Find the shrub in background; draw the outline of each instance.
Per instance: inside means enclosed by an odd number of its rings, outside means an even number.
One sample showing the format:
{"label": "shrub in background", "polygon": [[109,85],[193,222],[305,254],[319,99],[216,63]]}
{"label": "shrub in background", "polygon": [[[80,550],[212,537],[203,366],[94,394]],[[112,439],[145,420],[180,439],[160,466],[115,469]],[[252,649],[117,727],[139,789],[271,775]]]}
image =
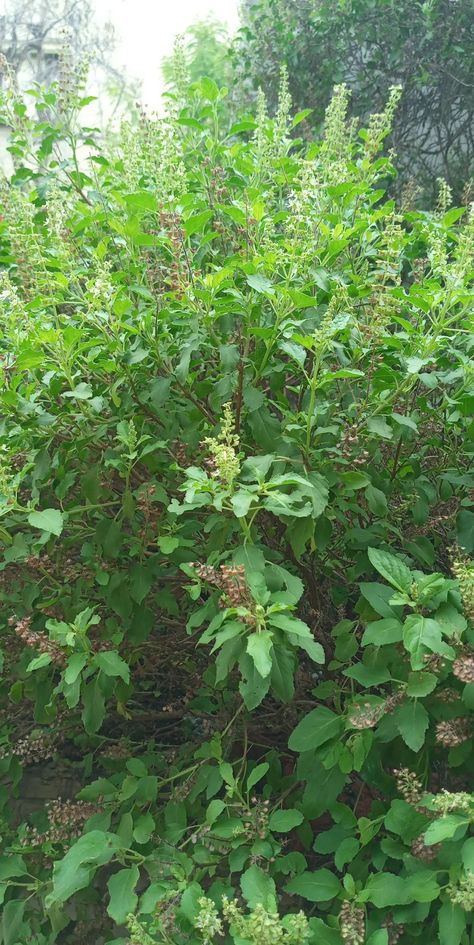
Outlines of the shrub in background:
{"label": "shrub in background", "polygon": [[[256,118],[245,116],[229,128],[224,91],[204,78],[174,100],[167,118],[123,129],[119,146],[108,148],[78,122],[82,99],[71,81],[33,96],[37,120],[11,91],[2,104],[16,128],[12,146],[17,171],[2,187],[1,260],[2,363],[1,420],[1,689],[2,932],[4,945],[20,942],[249,943],[384,945],[439,939],[441,945],[468,945],[473,895],[472,711],[474,692],[474,527],[472,312],[474,221],[468,210],[449,208],[449,189],[442,184],[436,213],[401,213],[379,185],[393,170],[381,153],[400,91],[357,138],[347,117],[349,91],[339,86],[328,109],[324,139],[304,145],[292,132],[306,114],[292,116],[284,77],[276,117],[270,121],[261,97]],[[53,769],[52,797],[23,815],[24,784]],[[54,788],[60,773],[70,791]]]}
{"label": "shrub in background", "polygon": [[312,107],[314,124],[320,124],[335,83],[347,82],[353,92],[353,112],[365,123],[372,112],[383,107],[390,85],[401,84],[404,92],[395,120],[391,138],[397,152],[397,165],[402,183],[407,184],[413,179],[431,201],[435,200],[435,178],[444,176],[460,200],[465,185],[472,185],[474,169],[473,131],[474,115],[469,77],[473,73],[474,27],[473,9],[470,0],[434,0],[423,2],[383,0],[246,0],[242,7],[242,26],[234,46],[234,59],[238,73],[247,83],[249,89],[261,86],[272,101],[276,102],[280,64],[287,63],[292,96],[297,108]]}

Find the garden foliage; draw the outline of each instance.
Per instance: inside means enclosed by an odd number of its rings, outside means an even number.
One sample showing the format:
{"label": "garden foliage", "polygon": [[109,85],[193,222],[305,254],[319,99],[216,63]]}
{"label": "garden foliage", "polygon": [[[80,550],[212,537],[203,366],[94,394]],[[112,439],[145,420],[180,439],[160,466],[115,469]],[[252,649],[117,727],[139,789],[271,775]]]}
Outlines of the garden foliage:
{"label": "garden foliage", "polygon": [[238,74],[254,91],[261,85],[272,102],[277,98],[280,65],[283,61],[288,67],[292,97],[297,108],[312,107],[311,122],[319,126],[335,83],[347,82],[352,91],[352,111],[365,123],[372,112],[382,108],[391,84],[402,84],[404,93],[393,124],[391,140],[397,151],[398,184],[408,185],[413,178],[432,202],[437,176],[444,176],[459,196],[465,185],[471,186],[474,172],[474,118],[472,88],[468,78],[474,72],[474,22],[472,0],[278,0],[242,0],[242,27],[233,45],[233,58]]}
{"label": "garden foliage", "polygon": [[[443,183],[436,212],[400,212],[379,184],[395,173],[382,151],[400,92],[359,132],[347,119],[348,91],[336,88],[321,141],[302,143],[283,77],[277,115],[270,121],[260,97],[257,115],[228,126],[225,93],[207,78],[176,94],[167,117],[123,129],[119,143],[108,146],[78,120],[85,100],[69,85],[31,93],[34,117],[13,91],[4,96],[5,119],[13,125],[14,175],[2,184],[1,261],[1,706],[0,757],[2,941],[5,945],[79,943],[290,945],[406,945],[419,940],[454,945],[470,943],[474,880],[472,712],[474,701],[474,529],[472,310],[474,219],[468,208],[452,209]],[[53,780],[49,799],[24,802],[33,777]]]}

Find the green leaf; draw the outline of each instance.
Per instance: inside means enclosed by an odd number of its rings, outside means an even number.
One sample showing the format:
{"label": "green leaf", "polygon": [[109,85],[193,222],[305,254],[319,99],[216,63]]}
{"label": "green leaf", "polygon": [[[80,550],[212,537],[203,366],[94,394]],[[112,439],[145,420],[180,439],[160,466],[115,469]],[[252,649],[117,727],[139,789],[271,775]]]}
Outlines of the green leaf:
{"label": "green leaf", "polygon": [[457,526],[457,540],[459,545],[469,554],[474,552],[474,513],[466,509],[462,509],[457,516],[456,528]]}
{"label": "green leaf", "polygon": [[240,879],[240,884],[243,897],[251,909],[260,904],[270,911],[274,911],[276,903],[276,891],[275,884],[272,878],[259,867],[256,865],[252,865],[243,873]]}
{"label": "green leaf", "polygon": [[431,618],[424,617],[420,614],[410,614],[405,621],[403,629],[403,638],[404,646],[411,655],[411,665],[414,670],[422,669],[424,665],[424,656],[427,651],[436,652],[442,652],[442,640],[441,629],[438,623]]}
{"label": "green leaf", "polygon": [[2,923],[2,941],[3,945],[20,945],[20,942],[27,939],[22,935],[26,930],[23,922],[25,906],[27,905],[27,899],[14,899],[9,901],[3,906],[1,919]]}
{"label": "green leaf", "polygon": [[83,698],[83,707],[82,718],[86,732],[89,734],[95,734],[101,728],[105,715],[105,700],[99,684],[99,680],[95,679],[84,687]]}
{"label": "green leaf", "polygon": [[341,483],[345,486],[345,491],[356,491],[369,485],[370,480],[366,473],[355,471],[353,472],[345,472],[340,474]]}
{"label": "green leaf", "polygon": [[413,672],[409,673],[406,694],[411,697],[420,697],[428,695],[436,688],[437,682],[437,677],[432,673],[420,671],[422,672]]}
{"label": "green leaf", "polygon": [[365,494],[369,509],[375,515],[381,517],[386,515],[388,507],[386,495],[382,491],[371,485],[370,485],[365,489]]}
{"label": "green leaf", "polygon": [[121,677],[126,684],[130,679],[130,671],[127,664],[116,651],[110,650],[104,650],[94,655],[93,662],[106,676],[115,677]]}
{"label": "green leaf", "polygon": [[428,869],[420,870],[405,878],[407,893],[412,900],[416,902],[431,902],[439,897],[440,888],[436,879],[436,872]]}
{"label": "green leaf", "polygon": [[378,620],[368,624],[362,638],[362,645],[365,646],[371,644],[378,646],[384,646],[392,643],[401,641],[403,637],[403,626],[402,622],[393,617]]}
{"label": "green leaf", "polygon": [[368,602],[374,611],[382,617],[387,619],[395,617],[400,610],[389,604],[389,600],[393,597],[393,593],[391,589],[384,585],[373,582],[362,582],[359,586],[362,595]]}
{"label": "green leaf", "polygon": [[388,933],[387,929],[378,929],[371,935],[367,941],[367,945],[388,945],[389,940],[388,937]]}
{"label": "green leaf", "polygon": [[173,553],[179,546],[179,538],[172,536],[160,536],[158,539],[158,545],[161,552],[165,555],[169,555]]}
{"label": "green leaf", "polygon": [[385,439],[391,439],[393,436],[393,431],[387,422],[385,418],[378,416],[369,419],[367,423],[367,427],[370,432]]}
{"label": "green leaf", "polygon": [[252,274],[247,276],[247,282],[249,286],[259,293],[272,294],[274,291],[272,284],[270,280],[264,276],[259,274]]}
{"label": "green leaf", "polygon": [[458,814],[449,814],[439,818],[430,824],[424,834],[424,838],[425,844],[429,846],[454,837],[458,840],[465,833],[469,822],[466,816]]}
{"label": "green leaf", "polygon": [[253,787],[263,778],[269,769],[269,764],[267,761],[256,766],[249,775],[247,779],[246,789],[249,793]]}
{"label": "green leaf", "polygon": [[29,514],[28,519],[29,524],[33,527],[52,534],[59,536],[63,529],[63,517],[61,512],[56,509],[49,508],[41,511],[34,511]]}
{"label": "green leaf", "polygon": [[109,890],[110,900],[107,908],[107,912],[116,923],[120,924],[124,923],[127,915],[135,911],[138,900],[138,896],[134,891],[139,879],[140,874],[138,866],[121,869],[110,878],[107,885]]}
{"label": "green leaf", "polygon": [[136,842],[140,844],[148,843],[154,832],[156,827],[155,821],[151,813],[147,812],[136,819],[133,831],[133,837]]}
{"label": "green leaf", "polygon": [[294,679],[295,659],[292,652],[283,646],[274,644],[272,656],[271,687],[273,693],[284,703],[289,703],[293,697],[294,693]]}
{"label": "green leaf", "polygon": [[64,675],[65,682],[69,685],[73,685],[87,663],[88,659],[88,655],[84,653],[74,653],[69,659]]}
{"label": "green leaf", "polygon": [[304,818],[302,813],[295,809],[285,809],[283,810],[277,810],[270,816],[269,823],[269,829],[274,832],[289,832],[302,823]]}
{"label": "green leaf", "polygon": [[44,653],[39,656],[31,660],[28,664],[26,668],[27,673],[33,672],[48,665],[53,661],[50,655],[46,653]]}
{"label": "green leaf", "polygon": [[98,866],[107,864],[120,848],[120,840],[116,835],[94,829],[77,840],[62,859],[55,862],[53,870],[53,889],[46,898],[46,905],[58,902],[65,902],[77,891],[86,887],[92,878]]}
{"label": "green leaf", "polygon": [[297,618],[284,614],[276,614],[268,614],[268,621],[271,625],[295,635],[299,637],[303,637],[313,639],[313,635],[307,624]]}
{"label": "green leaf", "polygon": [[378,908],[384,908],[388,906],[402,905],[412,901],[405,879],[389,872],[385,872],[371,875],[368,880],[365,888],[359,895],[360,901],[370,901]]}
{"label": "green leaf", "polygon": [[337,850],[335,853],[334,860],[336,867],[341,872],[345,865],[352,862],[357,855],[360,849],[360,843],[358,839],[354,837],[347,837],[339,843]]}
{"label": "green leaf", "polygon": [[311,933],[311,938],[310,940],[313,945],[343,945],[341,936],[338,928],[333,928],[327,925],[319,918],[315,917],[310,917],[309,922]]}
{"label": "green leaf", "polygon": [[311,902],[321,902],[330,900],[338,896],[341,889],[341,884],[337,877],[328,869],[323,868],[313,872],[305,872],[294,878],[284,887],[285,891],[294,895],[300,896]]}
{"label": "green leaf", "polygon": [[262,678],[266,678],[271,673],[272,665],[271,653],[273,644],[273,636],[271,632],[266,630],[262,630],[255,633],[250,634],[247,639],[247,651],[253,660],[256,669]]}
{"label": "green leaf", "polygon": [[204,229],[207,223],[213,216],[213,210],[205,210],[200,213],[194,214],[185,222],[184,227],[187,236],[189,237],[198,232],[202,232]]}
{"label": "green leaf", "polygon": [[239,690],[243,699],[247,709],[252,710],[260,704],[270,688],[270,675],[262,677],[256,668],[253,660],[249,654],[245,653],[240,656],[239,662],[242,678],[239,686]]}
{"label": "green leaf", "polygon": [[463,908],[459,905],[453,903],[448,900],[443,903],[438,913],[438,927],[439,941],[440,945],[460,945],[467,921],[467,915]]}
{"label": "green leaf", "polygon": [[465,869],[474,873],[474,837],[469,837],[464,843],[462,847],[461,854],[461,858]]}
{"label": "green leaf", "polygon": [[241,490],[232,495],[231,502],[236,518],[242,518],[246,516],[255,498],[255,494]]}
{"label": "green leaf", "polygon": [[412,575],[408,567],[399,559],[390,553],[376,548],[368,548],[368,556],[371,563],[374,567],[389,583],[400,591],[405,593],[409,592],[413,581]]}
{"label": "green leaf", "polygon": [[86,383],[81,382],[72,390],[64,392],[63,395],[64,397],[79,400],[87,400],[91,399],[93,395],[93,391],[91,385]]}
{"label": "green leaf", "polygon": [[422,703],[416,700],[410,699],[400,706],[396,713],[396,721],[397,727],[405,743],[411,750],[416,752],[420,750],[424,743],[426,732],[429,726],[429,717],[427,712]]}
{"label": "green leaf", "polygon": [[331,739],[337,737],[342,731],[344,726],[343,719],[324,706],[320,706],[313,710],[301,720],[291,734],[288,742],[290,750],[298,752],[304,752],[318,747]]}

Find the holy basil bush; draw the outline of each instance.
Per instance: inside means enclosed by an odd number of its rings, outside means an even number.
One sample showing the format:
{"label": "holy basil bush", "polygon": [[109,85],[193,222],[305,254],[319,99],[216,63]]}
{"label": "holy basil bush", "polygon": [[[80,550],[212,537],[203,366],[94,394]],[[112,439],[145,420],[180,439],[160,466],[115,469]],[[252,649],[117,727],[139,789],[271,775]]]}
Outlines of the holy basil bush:
{"label": "holy basil bush", "polygon": [[224,91],[205,78],[174,98],[164,119],[143,117],[104,140],[78,120],[84,100],[70,86],[31,93],[28,107],[11,91],[4,92],[4,121],[11,125],[15,173],[2,185],[1,260],[1,688],[0,767],[2,939],[4,945],[82,942],[269,945],[406,945],[420,941],[469,945],[474,891],[472,708],[474,703],[474,390],[472,311],[474,217],[468,208],[452,209],[445,184],[435,213],[402,210],[384,196],[394,169],[381,152],[400,93],[393,89],[386,109],[359,132],[347,118],[348,90],[335,89],[322,142],[297,138],[284,79],[276,118],[268,119],[262,98],[257,113],[229,126]]}

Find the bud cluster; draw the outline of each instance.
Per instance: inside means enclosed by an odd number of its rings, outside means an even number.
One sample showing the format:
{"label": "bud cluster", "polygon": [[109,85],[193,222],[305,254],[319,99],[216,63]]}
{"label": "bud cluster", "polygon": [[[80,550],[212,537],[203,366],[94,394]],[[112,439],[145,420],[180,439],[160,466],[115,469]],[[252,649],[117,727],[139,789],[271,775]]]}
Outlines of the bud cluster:
{"label": "bud cluster", "polygon": [[278,914],[268,912],[262,904],[257,904],[248,917],[244,916],[236,900],[230,900],[223,896],[222,905],[223,915],[229,924],[234,935],[243,939],[251,945],[305,945],[309,936],[309,928],[307,920],[302,912],[286,917],[284,927]]}
{"label": "bud cluster", "polygon": [[466,650],[457,656],[452,665],[452,672],[461,682],[468,684],[474,683],[474,653],[470,650]]}
{"label": "bud cluster", "polygon": [[24,765],[40,763],[53,757],[58,746],[63,740],[64,736],[60,733],[46,732],[42,732],[37,734],[33,733],[17,740],[12,747],[4,746],[0,749],[0,759],[11,756],[15,757]]}
{"label": "bud cluster", "polygon": [[187,281],[185,274],[187,263],[185,249],[185,234],[179,214],[173,211],[160,210],[159,218],[162,229],[167,230],[167,235],[171,245],[172,260],[167,279],[169,289],[174,292],[180,297]]}
{"label": "bud cluster", "polygon": [[269,810],[270,804],[269,800],[262,800],[254,796],[251,799],[252,807],[242,813],[242,819],[245,825],[245,833],[248,841],[253,841],[257,839],[265,839],[268,832]]}
{"label": "bud cluster", "polygon": [[462,718],[439,722],[436,726],[436,741],[440,744],[449,748],[458,746],[471,739],[472,735],[472,723],[470,717],[460,717]]}
{"label": "bud cluster", "polygon": [[97,805],[83,801],[62,800],[59,798],[46,805],[50,828],[41,834],[36,827],[30,828],[22,841],[22,846],[37,846],[47,843],[57,843],[66,844],[80,835],[85,821],[99,811]]}
{"label": "bud cluster", "polygon": [[468,871],[458,880],[457,884],[452,883],[447,886],[447,893],[449,898],[453,904],[459,905],[467,912],[471,913],[474,908],[474,872]]}
{"label": "bud cluster", "polygon": [[117,741],[119,742],[104,746],[101,750],[101,757],[113,760],[122,760],[130,757],[132,753],[130,746],[122,740]]}
{"label": "bud cluster", "polygon": [[423,792],[422,783],[417,777],[415,773],[406,768],[394,769],[394,774],[396,778],[397,785],[397,789],[407,803],[412,805],[416,805],[420,802]]}
{"label": "bud cluster", "polygon": [[126,925],[130,934],[130,940],[129,945],[156,945],[156,940],[150,936],[144,927],[132,913],[126,916]]}
{"label": "bud cluster", "polygon": [[351,460],[353,466],[365,465],[369,457],[369,451],[365,449],[358,452],[356,456],[353,456],[354,449],[358,446],[359,442],[358,425],[355,423],[345,427],[343,433],[341,440],[341,454],[345,460]]}
{"label": "bud cluster", "polygon": [[468,621],[474,626],[474,565],[468,556],[457,550],[452,558],[452,571],[458,582],[465,615]]}
{"label": "bud cluster", "polygon": [[195,923],[196,928],[200,930],[204,945],[210,945],[213,943],[215,936],[223,934],[222,920],[220,918],[213,902],[206,897],[202,897],[198,900],[199,910]]}
{"label": "bud cluster", "polygon": [[238,452],[240,443],[239,437],[235,431],[235,424],[230,403],[226,403],[223,409],[223,416],[221,420],[221,429],[217,437],[206,437],[202,444],[207,447],[210,455],[207,461],[212,477],[217,479],[226,485],[231,485],[240,472],[240,463]]}
{"label": "bud cluster", "polygon": [[[226,608],[233,607],[243,607],[251,610],[253,606],[253,601],[246,581],[244,565],[221,565],[218,569],[211,566],[198,563],[194,565],[200,579],[222,590],[221,605]],[[250,620],[246,622],[254,622]]]}
{"label": "bud cluster", "polygon": [[411,854],[424,862],[430,862],[434,860],[440,851],[442,847],[441,843],[430,845],[425,844],[423,836],[419,835],[413,842],[411,846]]}
{"label": "bud cluster", "polygon": [[374,727],[384,715],[392,713],[405,699],[405,693],[403,689],[400,689],[388,697],[385,701],[375,705],[368,703],[356,703],[352,705],[349,713],[348,720],[352,726],[358,729],[369,729]]}
{"label": "bud cluster", "polygon": [[365,913],[363,908],[358,907],[354,904],[346,900],[342,903],[340,911],[339,918],[341,937],[345,945],[362,945],[365,941]]}
{"label": "bud cluster", "polygon": [[432,800],[432,805],[438,813],[445,814],[455,812],[468,814],[470,818],[474,821],[474,795],[464,792],[450,792],[443,790],[442,792],[434,796]]}
{"label": "bud cluster", "polygon": [[28,646],[39,651],[41,654],[45,653],[50,656],[52,661],[62,667],[66,665],[66,654],[59,644],[50,640],[46,633],[42,631],[35,631],[31,629],[32,617],[26,616],[20,619],[13,617],[9,618],[8,622],[10,626],[13,626],[18,637]]}
{"label": "bud cluster", "polygon": [[386,928],[388,933],[388,941],[387,945],[396,945],[403,934],[405,929],[404,925],[396,923],[395,924],[390,913],[384,919],[381,924],[382,928]]}

